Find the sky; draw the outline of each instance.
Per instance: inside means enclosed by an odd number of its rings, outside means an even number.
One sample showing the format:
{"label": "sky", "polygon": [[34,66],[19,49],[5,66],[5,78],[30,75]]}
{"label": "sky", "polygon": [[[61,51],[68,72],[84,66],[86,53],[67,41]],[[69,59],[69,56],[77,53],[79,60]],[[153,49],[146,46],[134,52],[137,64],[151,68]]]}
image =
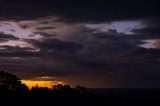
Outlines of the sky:
{"label": "sky", "polygon": [[23,0],[0,0],[0,70],[4,70],[11,73],[14,73],[24,81],[41,81],[54,84],[60,83],[69,84],[73,86],[80,85],[90,88],[160,88],[160,14],[158,0],[132,0],[128,1],[122,0],[117,1],[111,0],[106,1],[104,0],[58,0]]}

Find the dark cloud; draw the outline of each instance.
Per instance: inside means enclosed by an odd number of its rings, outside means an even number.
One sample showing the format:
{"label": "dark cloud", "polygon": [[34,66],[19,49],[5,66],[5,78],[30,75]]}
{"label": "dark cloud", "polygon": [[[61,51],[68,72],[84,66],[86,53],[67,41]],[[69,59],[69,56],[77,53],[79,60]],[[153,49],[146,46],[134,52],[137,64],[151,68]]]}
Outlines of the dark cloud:
{"label": "dark cloud", "polygon": [[108,54],[106,56],[107,59],[110,59],[116,61],[123,61],[130,62],[128,61],[133,62],[138,62],[142,61],[144,62],[152,60],[158,60],[156,59],[160,57],[159,56],[160,50],[158,49],[152,49],[148,50],[144,48],[137,48],[135,49],[129,50],[125,52],[118,53],[114,53]]}
{"label": "dark cloud", "polygon": [[77,52],[75,51],[82,49],[83,47],[84,46],[75,42],[64,41],[62,40],[51,38],[49,39],[43,39],[45,40],[41,42],[41,41],[32,40],[28,42],[30,42],[41,49],[43,51],[47,51],[45,52],[49,51],[47,52],[51,51],[54,52],[58,52],[60,53],[66,51],[71,52],[69,53],[73,52]]}
{"label": "dark cloud", "polygon": [[56,27],[37,27],[37,30],[41,30],[50,29],[56,29]]}
{"label": "dark cloud", "polygon": [[38,31],[33,34],[40,34],[41,36],[48,37],[52,37],[57,35],[52,34],[52,35],[44,32]]}
{"label": "dark cloud", "polygon": [[[73,0],[66,0],[68,1],[62,0],[55,0],[39,1],[37,0],[30,2],[27,0],[25,4],[25,1],[21,2],[16,0],[15,1],[9,0],[10,1],[6,1],[6,7],[4,7],[8,9],[1,9],[1,12],[2,16],[5,15],[9,17],[16,16],[27,18],[41,17],[49,15],[55,15],[59,17],[60,17],[59,21],[72,22],[108,22],[116,20],[128,20],[141,19],[145,19],[155,17],[159,17],[159,9],[158,2],[157,0],[147,1],[143,0],[141,1],[131,0],[133,1],[122,0],[118,1],[114,1],[108,0],[110,1],[100,0],[93,1],[87,0],[89,1]],[[12,2],[12,5],[10,5],[10,2]]]}
{"label": "dark cloud", "polygon": [[4,42],[10,40],[18,40],[18,38],[12,35],[8,35],[1,33],[0,34],[0,42]]}
{"label": "dark cloud", "polygon": [[154,35],[159,36],[160,32],[160,20],[158,19],[149,19],[151,20],[144,21],[144,24],[147,26],[145,28],[139,29],[134,29],[133,32],[140,34],[146,34],[152,36]]}
{"label": "dark cloud", "polygon": [[32,51],[32,49],[28,48],[13,47],[9,46],[0,46],[6,49],[2,50],[4,51],[0,51],[0,57],[37,57],[43,54],[40,54],[42,53]]}
{"label": "dark cloud", "polygon": [[[137,29],[132,32],[143,34],[149,34],[157,35],[157,37],[159,33],[160,35],[160,27],[146,27],[148,28],[138,29]],[[153,35],[151,35],[151,36],[152,36]]]}

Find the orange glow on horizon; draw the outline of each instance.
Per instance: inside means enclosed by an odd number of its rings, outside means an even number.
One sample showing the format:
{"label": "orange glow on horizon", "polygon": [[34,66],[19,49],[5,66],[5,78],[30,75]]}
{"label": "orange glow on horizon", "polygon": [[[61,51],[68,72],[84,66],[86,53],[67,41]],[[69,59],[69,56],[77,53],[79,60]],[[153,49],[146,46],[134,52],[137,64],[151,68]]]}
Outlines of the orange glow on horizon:
{"label": "orange glow on horizon", "polygon": [[32,80],[22,80],[21,79],[22,83],[26,84],[29,88],[30,89],[35,86],[38,85],[38,87],[46,87],[51,88],[55,85],[60,84],[64,85],[64,82],[58,81],[46,81]]}

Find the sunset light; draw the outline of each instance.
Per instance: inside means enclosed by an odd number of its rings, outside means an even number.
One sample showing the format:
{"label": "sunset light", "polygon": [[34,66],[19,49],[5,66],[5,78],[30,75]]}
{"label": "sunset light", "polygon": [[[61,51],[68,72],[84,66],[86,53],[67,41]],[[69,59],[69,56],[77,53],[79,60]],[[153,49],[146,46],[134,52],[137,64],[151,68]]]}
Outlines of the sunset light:
{"label": "sunset light", "polygon": [[29,88],[30,89],[33,87],[38,85],[38,87],[46,87],[51,88],[55,85],[61,84],[64,85],[64,83],[60,81],[46,81],[32,80],[22,80],[21,79],[22,83],[26,84]]}

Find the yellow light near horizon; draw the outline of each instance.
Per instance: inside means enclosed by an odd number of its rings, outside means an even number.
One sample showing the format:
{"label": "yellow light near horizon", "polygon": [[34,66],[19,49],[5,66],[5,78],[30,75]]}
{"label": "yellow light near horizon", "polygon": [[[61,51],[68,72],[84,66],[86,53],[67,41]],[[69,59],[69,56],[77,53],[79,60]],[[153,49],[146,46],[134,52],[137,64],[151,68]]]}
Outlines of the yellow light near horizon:
{"label": "yellow light near horizon", "polygon": [[51,88],[55,85],[60,84],[64,85],[64,83],[60,81],[46,81],[32,80],[22,80],[21,79],[22,83],[26,84],[29,88],[30,89],[35,86],[38,85],[38,87],[46,87]]}

